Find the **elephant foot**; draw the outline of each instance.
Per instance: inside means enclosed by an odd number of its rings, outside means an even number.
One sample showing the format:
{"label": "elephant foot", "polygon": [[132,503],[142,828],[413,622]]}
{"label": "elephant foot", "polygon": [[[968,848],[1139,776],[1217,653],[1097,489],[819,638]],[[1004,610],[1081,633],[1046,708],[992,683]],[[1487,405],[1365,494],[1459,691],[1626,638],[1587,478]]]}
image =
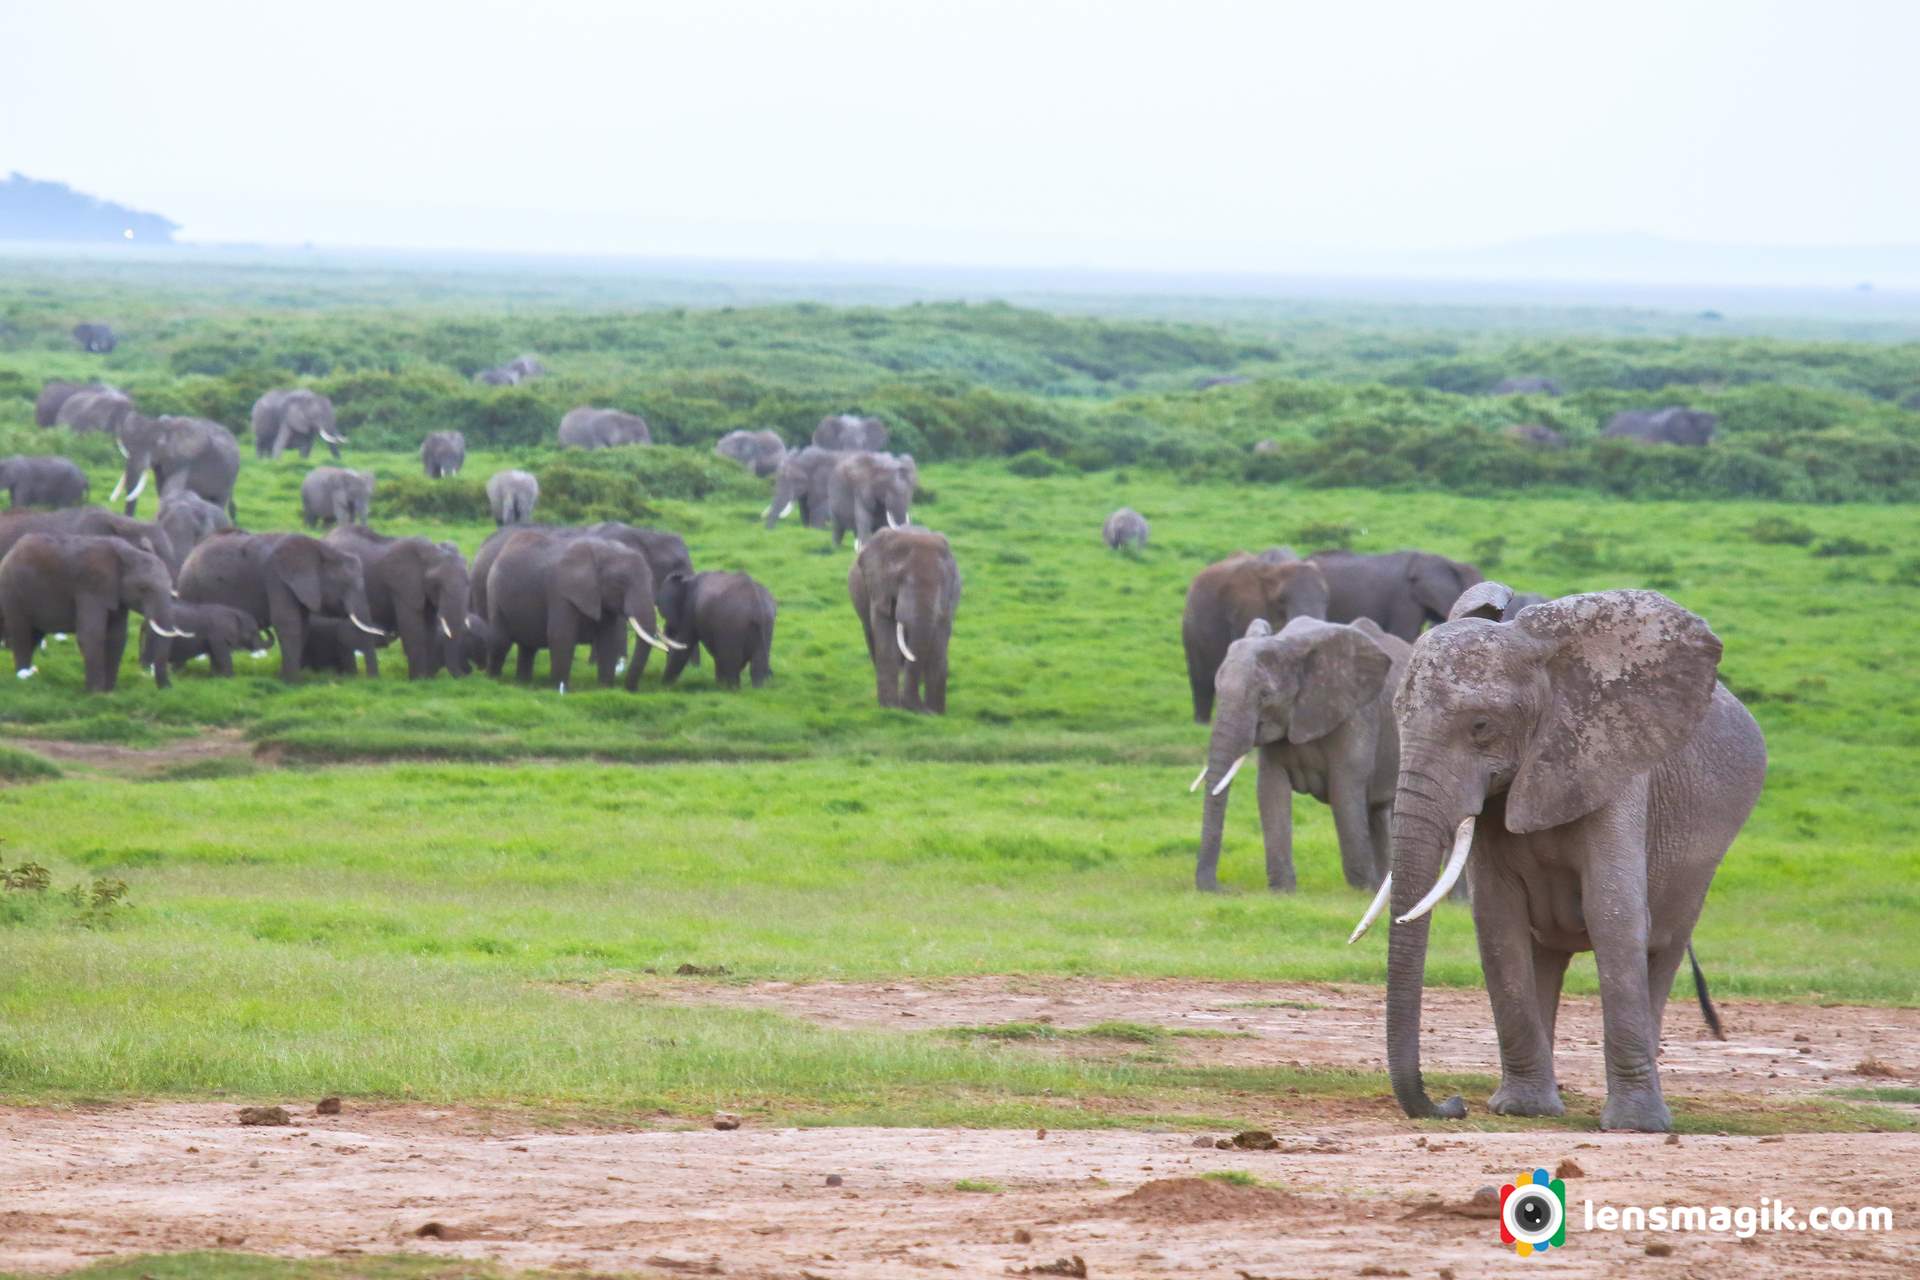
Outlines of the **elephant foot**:
{"label": "elephant foot", "polygon": [[1214,877],[1197,877],[1195,886],[1197,890],[1204,893],[1223,894],[1227,892]]}
{"label": "elephant foot", "polygon": [[1290,894],[1296,891],[1296,882],[1290,879],[1285,881],[1269,880],[1268,891],[1275,894]]}
{"label": "elephant foot", "polygon": [[1517,1116],[1543,1116],[1556,1117],[1565,1115],[1565,1107],[1556,1084],[1551,1081],[1541,1084],[1503,1080],[1502,1084],[1488,1100],[1488,1110],[1494,1114]]}
{"label": "elephant foot", "polygon": [[1649,1132],[1666,1132],[1672,1130],[1672,1115],[1663,1098],[1656,1093],[1639,1093],[1625,1096],[1610,1092],[1601,1117],[1601,1128],[1605,1130],[1619,1130]]}

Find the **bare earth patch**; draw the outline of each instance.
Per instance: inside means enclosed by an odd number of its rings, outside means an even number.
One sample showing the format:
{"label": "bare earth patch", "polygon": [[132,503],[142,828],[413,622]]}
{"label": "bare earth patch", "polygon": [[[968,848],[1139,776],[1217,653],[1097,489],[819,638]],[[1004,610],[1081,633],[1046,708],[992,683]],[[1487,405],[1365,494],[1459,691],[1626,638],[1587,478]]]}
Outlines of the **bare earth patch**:
{"label": "bare earth patch", "polygon": [[64,767],[78,767],[122,777],[139,778],[150,777],[186,766],[214,760],[251,757],[255,750],[240,731],[228,729],[205,728],[195,734],[150,747],[136,747],[107,742],[81,742],[23,737],[0,739],[4,744],[28,751]]}

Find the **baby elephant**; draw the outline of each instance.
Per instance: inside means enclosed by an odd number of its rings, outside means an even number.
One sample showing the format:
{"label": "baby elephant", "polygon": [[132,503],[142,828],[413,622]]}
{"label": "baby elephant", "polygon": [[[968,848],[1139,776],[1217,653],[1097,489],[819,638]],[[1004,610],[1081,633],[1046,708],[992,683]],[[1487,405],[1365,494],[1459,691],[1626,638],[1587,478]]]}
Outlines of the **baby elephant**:
{"label": "baby elephant", "polygon": [[371,472],[324,466],[312,469],[301,484],[301,499],[304,523],[309,527],[368,523],[371,498],[375,488],[375,475]]}
{"label": "baby elephant", "polygon": [[458,474],[465,462],[466,444],[463,433],[455,430],[430,433],[423,441],[421,455],[426,476],[431,479],[438,479]]}
{"label": "baby elephant", "polygon": [[724,688],[738,689],[741,671],[750,666],[753,687],[762,687],[770,676],[770,653],[777,610],[776,601],[764,587],[748,575],[728,572],[673,573],[665,579],[657,598],[666,637],[688,646],[669,653],[664,682],[673,684],[689,661],[698,666],[701,645],[713,656],[716,682]]}
{"label": "baby elephant", "polygon": [[78,466],[63,456],[16,456],[0,459],[0,489],[8,493],[11,506],[17,508],[34,506],[55,508],[77,506],[85,501],[89,488],[88,478]]}
{"label": "baby elephant", "polygon": [[1108,517],[1102,529],[1102,539],[1108,547],[1116,550],[1126,547],[1144,547],[1148,541],[1150,530],[1149,522],[1135,510],[1123,507]]}
{"label": "baby elephant", "polygon": [[247,612],[220,604],[203,604],[177,601],[174,606],[174,626],[189,635],[158,633],[150,622],[142,630],[140,664],[151,670],[157,687],[170,688],[169,665],[183,666],[193,658],[207,656],[214,676],[233,677],[232,654],[237,650],[251,651],[256,657],[265,656],[272,635]]}

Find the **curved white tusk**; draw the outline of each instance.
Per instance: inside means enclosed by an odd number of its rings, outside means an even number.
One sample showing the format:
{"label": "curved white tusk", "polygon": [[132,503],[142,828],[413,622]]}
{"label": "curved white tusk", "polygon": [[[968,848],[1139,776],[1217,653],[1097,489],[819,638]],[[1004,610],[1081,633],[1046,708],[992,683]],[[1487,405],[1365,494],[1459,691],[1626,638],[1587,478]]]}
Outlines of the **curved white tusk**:
{"label": "curved white tusk", "polygon": [[564,695],[567,691],[567,687],[565,683],[561,682],[558,687],[559,694]]}
{"label": "curved white tusk", "polygon": [[863,549],[863,542],[857,536],[854,541],[854,549],[857,556]]}
{"label": "curved white tusk", "polygon": [[1391,872],[1383,880],[1379,890],[1356,927],[1348,938],[1348,945],[1352,945],[1365,935],[1389,901],[1391,886]]}
{"label": "curved white tusk", "polygon": [[903,622],[896,619],[896,641],[900,651],[908,663],[917,663],[917,658],[907,645]]}
{"label": "curved white tusk", "polygon": [[368,634],[383,637],[390,634],[385,631],[371,625],[361,620],[357,615],[350,613],[349,618],[357,628]]}
{"label": "curved white tusk", "polygon": [[630,617],[629,622],[631,628],[640,639],[651,646],[662,651],[668,651],[668,646],[652,635],[634,619]]}
{"label": "curved white tusk", "polygon": [[1239,770],[1252,753],[1250,752],[1237,759],[1227,772],[1211,790],[1210,795],[1218,796],[1228,787]]}
{"label": "curved white tusk", "polygon": [[761,514],[761,518],[765,518],[772,515],[773,509],[770,503],[763,511]]}
{"label": "curved white tusk", "polygon": [[269,653],[268,649],[256,649],[251,651],[251,655],[255,660],[265,659]]}
{"label": "curved white tusk", "polygon": [[23,680],[33,677],[37,672],[37,667],[33,666],[29,666],[16,672],[17,678]]}
{"label": "curved white tusk", "polygon": [[781,510],[777,519],[785,519],[793,510],[797,500],[790,500]]}
{"label": "curved white tusk", "polygon": [[133,490],[126,495],[129,502],[136,500],[145,489],[148,479],[148,474],[143,472],[139,482]]}
{"label": "curved white tusk", "polygon": [[689,647],[663,632],[662,634],[665,642],[670,649],[683,651]]}
{"label": "curved white tusk", "polygon": [[889,529],[897,529],[904,526],[900,522],[896,522],[889,509],[886,514]]}
{"label": "curved white tusk", "polygon": [[117,480],[114,488],[109,496],[109,502],[114,502],[119,500],[124,492],[125,486],[124,475]]}
{"label": "curved white tusk", "polygon": [[131,457],[125,445],[116,438],[116,447],[123,458]]}
{"label": "curved white tusk", "polygon": [[1204,764],[1202,769],[1189,788],[1189,794],[1196,792],[1205,780],[1209,766]]}
{"label": "curved white tusk", "polygon": [[439,619],[441,629],[446,638],[453,639],[454,637],[449,624],[444,616]]}
{"label": "curved white tusk", "polygon": [[330,433],[323,428],[319,430],[319,434],[323,441],[328,443],[337,445],[346,443],[345,438]]}
{"label": "curved white tusk", "polygon": [[1449,860],[1432,889],[1412,910],[1396,919],[1395,923],[1407,923],[1429,912],[1454,886],[1463,870],[1471,848],[1476,819],[1470,816],[1462,821],[1458,826]]}

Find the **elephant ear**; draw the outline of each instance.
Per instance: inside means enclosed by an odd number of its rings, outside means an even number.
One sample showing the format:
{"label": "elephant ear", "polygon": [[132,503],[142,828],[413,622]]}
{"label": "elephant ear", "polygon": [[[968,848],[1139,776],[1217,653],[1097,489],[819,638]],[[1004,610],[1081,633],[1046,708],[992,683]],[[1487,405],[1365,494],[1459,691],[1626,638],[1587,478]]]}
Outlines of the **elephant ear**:
{"label": "elephant ear", "polygon": [[323,600],[317,546],[309,540],[290,538],[283,541],[269,556],[268,563],[272,572],[287,588],[302,607],[310,613],[320,611]]}
{"label": "elephant ear", "polygon": [[1542,830],[1579,819],[1611,800],[1635,777],[1653,768],[1692,738],[1712,699],[1723,645],[1704,620],[1655,591],[1621,590],[1571,596],[1528,608],[1510,624],[1544,645],[1551,701],[1532,740],[1523,748],[1506,807],[1506,827],[1516,834]]}
{"label": "elephant ear", "polygon": [[1502,621],[1515,595],[1510,588],[1498,582],[1484,581],[1469,588],[1457,598],[1447,616],[1449,622],[1471,617],[1497,622]]}
{"label": "elephant ear", "polygon": [[1389,655],[1366,635],[1351,626],[1295,622],[1281,633],[1284,642],[1290,632],[1301,632],[1296,643],[1306,650],[1299,674],[1299,689],[1289,718],[1287,740],[1298,745],[1326,736],[1379,696],[1392,665]]}
{"label": "elephant ear", "polygon": [[562,555],[556,576],[556,586],[562,598],[590,619],[598,620],[602,612],[602,593],[599,580],[598,560],[593,547],[585,543],[575,543]]}

